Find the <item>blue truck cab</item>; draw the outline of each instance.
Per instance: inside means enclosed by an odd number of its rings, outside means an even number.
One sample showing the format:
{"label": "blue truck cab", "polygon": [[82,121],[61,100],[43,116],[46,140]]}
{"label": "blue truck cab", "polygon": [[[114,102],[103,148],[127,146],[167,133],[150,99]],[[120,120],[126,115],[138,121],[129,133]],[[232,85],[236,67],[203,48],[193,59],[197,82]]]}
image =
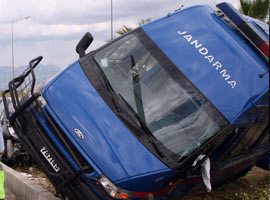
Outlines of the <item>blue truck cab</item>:
{"label": "blue truck cab", "polygon": [[[210,174],[211,184],[215,187],[241,176],[259,162],[269,152],[269,58],[268,25],[257,20],[240,15],[228,3],[221,3],[214,9],[208,6],[195,6],[174,13],[136,29],[96,50],[86,54],[86,50],[93,40],[91,34],[87,33],[79,43],[76,50],[81,58],[49,80],[36,86],[34,69],[43,58],[39,57],[30,62],[29,69],[9,83],[9,89],[4,92],[3,97],[4,104],[7,94],[10,94],[15,111],[12,115],[6,105],[5,111],[11,125],[18,134],[22,142],[42,169],[47,175],[54,186],[57,194],[64,199],[173,199],[204,188],[201,166],[208,159],[211,164]],[[194,162],[199,157],[203,158],[194,166]],[[26,77],[30,77],[30,82],[26,84]]]}

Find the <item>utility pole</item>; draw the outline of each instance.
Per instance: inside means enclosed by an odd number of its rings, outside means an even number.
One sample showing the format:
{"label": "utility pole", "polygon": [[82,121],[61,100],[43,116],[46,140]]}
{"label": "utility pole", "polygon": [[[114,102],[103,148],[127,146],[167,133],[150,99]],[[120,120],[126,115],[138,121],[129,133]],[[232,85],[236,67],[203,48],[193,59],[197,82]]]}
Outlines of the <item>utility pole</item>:
{"label": "utility pole", "polygon": [[13,27],[16,22],[23,20],[29,19],[30,18],[28,15],[27,17],[20,19],[15,20],[11,22],[11,28],[12,42],[12,66],[13,80],[15,77],[15,68],[14,64],[15,66],[14,61],[14,36]]}
{"label": "utility pole", "polygon": [[111,40],[113,40],[113,0],[111,0]]}

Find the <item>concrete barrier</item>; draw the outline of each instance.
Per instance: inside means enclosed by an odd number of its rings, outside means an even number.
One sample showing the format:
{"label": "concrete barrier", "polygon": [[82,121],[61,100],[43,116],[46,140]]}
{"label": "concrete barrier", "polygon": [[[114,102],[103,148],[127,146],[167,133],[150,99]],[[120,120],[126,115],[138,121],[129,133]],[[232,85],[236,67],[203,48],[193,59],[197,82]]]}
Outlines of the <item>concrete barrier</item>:
{"label": "concrete barrier", "polygon": [[60,200],[60,198],[55,197],[53,193],[50,192],[46,189],[34,183],[34,181],[29,179],[16,171],[3,164],[3,166],[5,173],[5,186],[15,195],[17,200]]}

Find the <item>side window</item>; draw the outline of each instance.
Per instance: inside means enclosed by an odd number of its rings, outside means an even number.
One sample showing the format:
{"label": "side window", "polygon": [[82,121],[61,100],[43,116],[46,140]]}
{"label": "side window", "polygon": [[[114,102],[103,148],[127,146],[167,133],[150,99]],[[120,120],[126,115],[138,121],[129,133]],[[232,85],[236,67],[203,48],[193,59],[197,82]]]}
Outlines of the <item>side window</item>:
{"label": "side window", "polygon": [[242,130],[244,131],[242,136],[240,136],[240,142],[227,157],[226,159],[235,157],[240,155],[244,153],[248,153],[252,148],[258,141],[259,140],[266,129],[268,125],[268,122],[263,122],[265,123],[258,123],[251,126],[246,130]]}

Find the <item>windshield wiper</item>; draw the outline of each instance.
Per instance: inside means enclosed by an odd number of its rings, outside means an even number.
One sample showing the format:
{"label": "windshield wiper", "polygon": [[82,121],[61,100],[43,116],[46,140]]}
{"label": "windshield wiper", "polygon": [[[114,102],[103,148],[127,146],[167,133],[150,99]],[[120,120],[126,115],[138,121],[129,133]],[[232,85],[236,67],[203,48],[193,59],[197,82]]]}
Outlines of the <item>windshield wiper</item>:
{"label": "windshield wiper", "polygon": [[138,122],[139,122],[140,126],[145,132],[147,135],[155,140],[156,140],[156,138],[148,128],[145,123],[140,117],[134,110],[130,105],[124,98],[121,94],[118,94],[122,101],[128,106],[129,110],[131,110],[133,115],[134,115]]}
{"label": "windshield wiper", "polygon": [[116,94],[110,83],[108,79],[102,70],[101,71],[103,72],[101,72],[103,80],[106,86],[107,90],[111,95],[111,99],[113,104],[117,111],[118,112],[119,112],[120,114],[121,110],[116,102],[115,97]]}
{"label": "windshield wiper", "polygon": [[93,60],[99,70],[100,74],[105,85],[107,89],[107,92],[111,93],[110,94],[111,99],[114,106],[116,110],[116,111],[120,113],[121,111],[121,110],[116,102],[115,97],[117,95],[114,90],[106,75],[103,70],[102,70],[100,66],[94,58]]}
{"label": "windshield wiper", "polygon": [[132,110],[132,113],[135,117],[139,123],[141,128],[146,135],[147,135],[150,140],[149,141],[154,148],[156,152],[157,152],[159,156],[163,158],[165,157],[164,155],[159,149],[156,143],[157,139],[156,138],[153,134],[149,129],[145,123],[140,117],[134,110],[130,105],[123,97],[121,94],[118,94],[121,99],[128,107],[131,112]]}
{"label": "windshield wiper", "polygon": [[[107,90],[111,95],[112,102],[117,111],[117,112],[121,113],[121,109],[119,107],[118,103],[116,103],[116,99],[115,98],[116,96],[120,97],[123,102],[127,105],[129,109],[135,117],[139,123],[140,127],[143,131],[148,137],[150,139],[149,142],[153,147],[159,156],[163,158],[165,157],[164,155],[159,149],[156,143],[156,138],[148,128],[145,123],[138,115],[133,109],[130,105],[121,95],[122,94],[116,94],[116,93],[113,88],[106,75],[95,60],[94,60],[97,65],[98,66],[103,79],[104,84],[105,83]],[[133,57],[132,66],[134,63],[134,59]],[[126,111],[125,113],[127,113]]]}

